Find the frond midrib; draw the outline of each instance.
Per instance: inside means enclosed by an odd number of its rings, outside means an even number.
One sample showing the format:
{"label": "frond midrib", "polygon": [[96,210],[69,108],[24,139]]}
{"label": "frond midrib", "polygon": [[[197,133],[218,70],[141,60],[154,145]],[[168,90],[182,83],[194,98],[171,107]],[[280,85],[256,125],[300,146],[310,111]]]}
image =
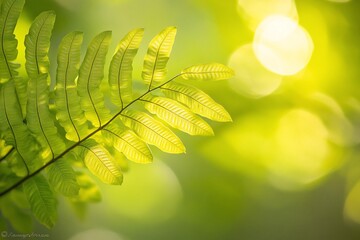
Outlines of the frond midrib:
{"label": "frond midrib", "polygon": [[9,15],[11,11],[11,10],[15,4],[16,0],[15,2],[14,0],[10,7],[8,12],[7,13],[4,23],[4,26],[2,30],[2,37],[1,41],[2,47],[2,51],[8,71],[11,79],[13,76],[8,60],[6,54],[4,46],[4,38],[5,28],[7,27],[5,27],[9,17]]}
{"label": "frond midrib", "polygon": [[66,102],[66,108],[68,115],[68,116],[75,131],[77,135],[78,141],[80,140],[80,136],[77,129],[75,124],[72,118],[69,105],[69,100],[67,88],[68,73],[70,60],[70,55],[73,43],[74,43],[76,36],[77,35],[74,35],[71,41],[71,42],[68,53],[67,54],[67,58],[68,60],[66,65],[65,76],[64,83],[64,87]]}

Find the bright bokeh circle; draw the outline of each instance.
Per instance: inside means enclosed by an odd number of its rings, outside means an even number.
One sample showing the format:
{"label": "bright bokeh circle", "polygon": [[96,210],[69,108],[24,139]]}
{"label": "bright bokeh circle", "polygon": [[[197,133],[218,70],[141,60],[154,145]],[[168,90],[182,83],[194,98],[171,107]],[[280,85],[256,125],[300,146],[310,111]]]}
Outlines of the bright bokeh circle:
{"label": "bright bokeh circle", "polygon": [[276,14],[280,14],[288,17],[298,22],[298,15],[296,5],[294,0],[268,0],[264,1],[252,0],[238,0],[238,10],[241,16],[245,18],[248,23],[249,28],[252,30],[256,30],[257,26],[260,24],[263,19],[270,15]]}
{"label": "bright bokeh circle", "polygon": [[235,71],[235,75],[229,82],[232,89],[241,95],[248,97],[254,98],[258,98],[266,96],[274,92],[281,85],[282,76],[269,71],[258,61],[255,55],[251,44],[247,44],[243,46],[234,51],[229,60],[228,65],[230,67]]}
{"label": "bright bokeh circle", "polygon": [[313,42],[308,32],[295,21],[287,16],[277,15],[271,15],[263,20],[255,32],[255,36],[253,44],[254,52],[259,61],[269,70],[275,73],[286,76],[296,74],[306,67],[310,60],[313,52],[314,47]]}

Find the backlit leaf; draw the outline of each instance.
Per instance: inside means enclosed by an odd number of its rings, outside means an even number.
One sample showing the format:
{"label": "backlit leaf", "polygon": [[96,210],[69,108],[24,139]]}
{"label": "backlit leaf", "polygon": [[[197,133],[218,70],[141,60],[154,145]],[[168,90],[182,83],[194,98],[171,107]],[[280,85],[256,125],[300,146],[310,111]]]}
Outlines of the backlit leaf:
{"label": "backlit leaf", "polygon": [[116,164],[112,157],[107,150],[96,142],[94,140],[90,139],[81,144],[83,151],[84,162],[87,168],[98,178],[105,183],[115,185],[120,185],[123,179],[121,171]]}
{"label": "backlit leaf", "polygon": [[167,72],[166,65],[169,59],[170,54],[175,40],[176,33],[177,31],[175,27],[168,27],[161,32],[153,38],[149,45],[147,53],[144,60],[144,64],[143,68],[142,77],[146,84],[149,84],[149,88],[150,90],[154,83],[163,81],[165,77]]}
{"label": "backlit leaf", "polygon": [[106,57],[110,43],[111,37],[111,31],[106,31],[96,36],[92,41],[89,46],[84,59],[82,63],[79,71],[78,86],[77,90],[79,95],[81,99],[81,106],[84,111],[86,118],[96,127],[100,126],[109,119],[109,110],[105,108],[103,95],[100,89],[100,85],[102,80],[104,76],[104,68]]}
{"label": "backlit leaf", "polygon": [[109,73],[109,82],[112,100],[113,103],[118,106],[122,109],[125,104],[129,103],[132,99],[132,72],[133,68],[132,66],[133,60],[138,50],[140,44],[143,37],[144,29],[135,29],[126,35],[120,42],[117,48],[117,50],[111,61]]}
{"label": "backlit leaf", "polygon": [[32,212],[39,221],[44,225],[49,228],[53,227],[56,221],[57,217],[57,212],[56,210],[57,206],[57,202],[55,197],[47,181],[43,175],[39,174],[29,179],[23,183],[23,190],[29,202]]}
{"label": "backlit leaf", "polygon": [[148,163],[152,162],[153,158],[149,148],[146,143],[145,143],[135,135],[132,131],[119,129],[120,128],[116,126],[112,125],[103,130],[102,133],[105,139],[120,152],[121,152],[130,160],[139,163]]}
{"label": "backlit leaf", "polygon": [[185,152],[185,147],[181,141],[171,130],[161,123],[145,113],[131,110],[125,110],[120,117],[126,126],[130,128],[142,139],[146,142],[157,147],[161,150],[165,152],[172,153],[181,153]]}
{"label": "backlit leaf", "polygon": [[231,78],[234,74],[233,70],[226,66],[221,64],[215,63],[211,64],[205,64],[197,65],[184,69],[181,73],[182,78],[186,79],[201,80],[222,80]]}
{"label": "backlit leaf", "polygon": [[194,87],[174,82],[171,82],[161,87],[161,89],[167,97],[171,98],[180,102],[187,106],[193,112],[200,115],[212,120],[222,122],[228,122],[232,121],[230,114],[219,104],[215,102],[212,98],[202,91]]}
{"label": "backlit leaf", "polygon": [[18,75],[16,70],[20,65],[13,62],[16,58],[18,53],[17,48],[18,41],[16,39],[13,33],[17,22],[24,5],[25,0],[4,0],[1,5],[0,26],[1,31],[0,32],[0,83],[5,82],[14,77]]}
{"label": "backlit leaf", "polygon": [[157,115],[161,119],[168,123],[171,126],[187,133],[191,135],[212,135],[214,134],[212,129],[204,120],[197,116],[193,113],[186,107],[182,105],[174,100],[162,97],[154,97],[146,96],[141,99],[144,103],[147,110],[152,113]]}
{"label": "backlit leaf", "polygon": [[80,63],[80,51],[83,38],[83,34],[79,32],[72,32],[64,37],[59,47],[58,58],[58,63],[56,83],[55,94],[55,98],[56,116],[60,124],[66,130],[66,138],[72,141],[78,141],[82,138],[87,135],[88,129],[86,124],[87,120],[85,117],[80,105],[80,99],[77,92],[75,81],[78,75],[78,71]]}
{"label": "backlit leaf", "polygon": [[47,169],[47,173],[49,178],[49,182],[57,192],[69,197],[78,195],[80,189],[79,185],[76,180],[76,176],[75,172],[67,160],[63,158],[59,160],[50,165]]}

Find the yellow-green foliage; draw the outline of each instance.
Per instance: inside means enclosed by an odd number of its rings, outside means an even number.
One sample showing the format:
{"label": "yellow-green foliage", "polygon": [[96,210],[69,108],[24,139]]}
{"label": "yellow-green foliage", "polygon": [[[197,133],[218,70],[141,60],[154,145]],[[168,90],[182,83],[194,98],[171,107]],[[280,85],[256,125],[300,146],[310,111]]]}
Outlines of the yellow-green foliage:
{"label": "yellow-green foliage", "polygon": [[[99,201],[101,197],[97,186],[83,170],[87,168],[90,172],[104,183],[118,185],[122,183],[124,162],[123,158],[139,163],[150,163],[154,160],[148,143],[167,153],[185,153],[185,147],[181,140],[168,126],[178,129],[191,135],[213,135],[213,129],[200,115],[215,121],[224,122],[231,121],[231,117],[224,108],[199,89],[176,82],[174,80],[218,80],[230,78],[233,74],[232,70],[221,64],[198,65],[186,69],[172,78],[166,78],[166,66],[175,40],[176,28],[170,26],[154,37],[150,43],[145,57],[142,75],[147,90],[134,96],[132,92],[132,64],[142,40],[144,29],[136,29],[127,34],[120,42],[110,64],[108,81],[111,99],[114,106],[111,111],[105,104],[104,95],[100,87],[104,77],[105,63],[111,40],[111,31],[98,34],[89,45],[85,57],[81,62],[82,32],[71,32],[63,38],[58,49],[56,84],[50,84],[48,55],[52,31],[55,21],[55,13],[51,11],[41,13],[33,22],[25,39],[26,72],[27,78],[18,77],[17,69],[21,66],[15,62],[17,55],[17,41],[13,33],[25,0],[2,0],[0,19],[0,204],[1,213],[18,231],[24,231],[26,227],[16,216],[26,216],[22,209],[13,204],[9,207],[9,197],[12,192],[24,201],[38,221],[50,228],[55,224],[57,202],[55,192],[66,196],[80,212],[86,203]],[[144,108],[131,109],[136,102],[143,102]],[[24,217],[24,223],[32,220],[28,217]],[[50,85],[55,85],[54,90],[50,89]]]}

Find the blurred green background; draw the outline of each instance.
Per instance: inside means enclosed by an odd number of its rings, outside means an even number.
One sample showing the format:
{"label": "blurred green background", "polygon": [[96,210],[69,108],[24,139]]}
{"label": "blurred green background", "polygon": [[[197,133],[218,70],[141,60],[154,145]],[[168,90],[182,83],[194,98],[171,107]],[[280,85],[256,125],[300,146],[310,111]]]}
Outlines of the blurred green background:
{"label": "blurred green background", "polygon": [[[90,205],[85,216],[79,217],[65,199],[60,199],[58,224],[51,231],[36,225],[35,233],[49,233],[51,239],[120,239],[125,240],[158,239],[212,239],[341,240],[360,239],[360,101],[359,97],[360,35],[360,1],[304,0],[151,0],[28,0],[16,32],[21,43],[32,20],[42,11],[51,9],[56,11],[57,17],[51,48],[52,78],[55,74],[57,46],[63,36],[70,31],[78,30],[85,32],[85,45],[98,33],[105,30],[113,30],[112,53],[121,37],[134,28],[144,27],[146,32],[143,44],[135,61],[134,76],[141,83],[142,57],[151,38],[167,26],[176,26],[179,32],[168,66],[170,76],[177,74],[181,69],[195,64],[217,62],[234,66],[237,76],[229,81],[205,83],[193,83],[206,92],[225,107],[233,117],[233,123],[222,124],[212,123],[216,136],[211,138],[187,136],[178,132],[187,147],[187,155],[170,155],[154,150],[155,164],[145,165],[130,164],[121,188],[101,184],[102,202]],[[304,69],[292,76],[281,76],[266,70],[254,57],[251,46],[257,25],[269,14],[287,14],[298,22],[310,35],[314,49],[310,61]]]}

